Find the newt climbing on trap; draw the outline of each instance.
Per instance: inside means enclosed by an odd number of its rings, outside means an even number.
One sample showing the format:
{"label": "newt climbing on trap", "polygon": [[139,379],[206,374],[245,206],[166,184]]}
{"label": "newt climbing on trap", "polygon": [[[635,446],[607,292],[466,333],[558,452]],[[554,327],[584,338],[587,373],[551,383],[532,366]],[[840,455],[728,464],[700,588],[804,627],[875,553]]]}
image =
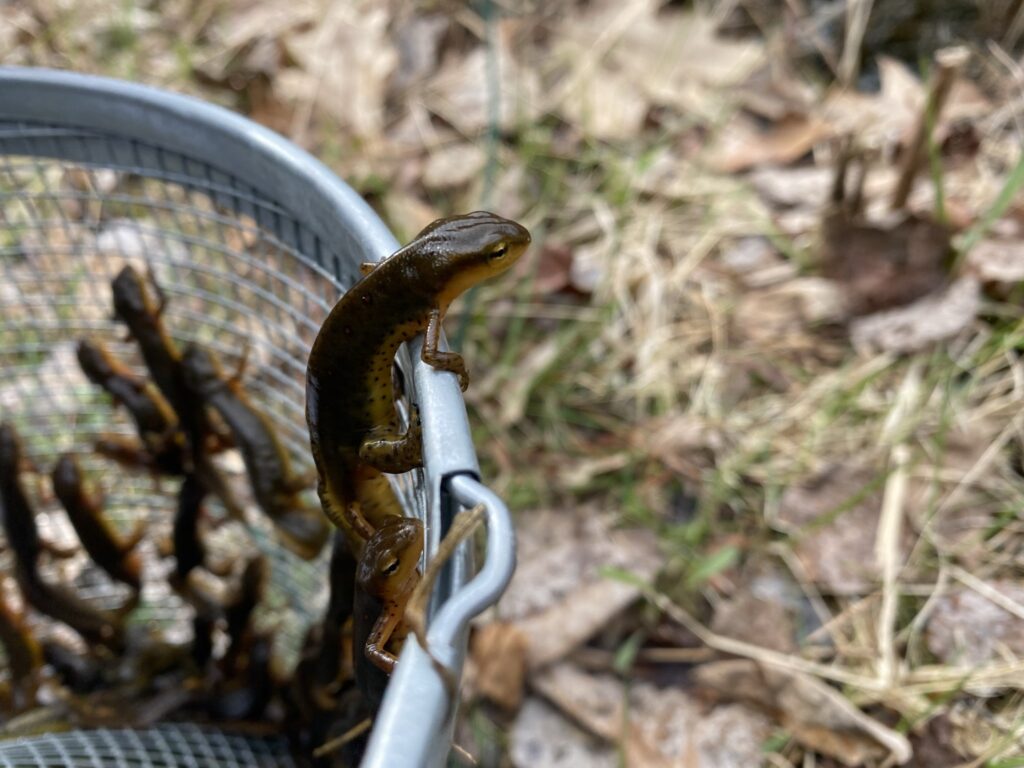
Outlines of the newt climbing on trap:
{"label": "newt climbing on trap", "polygon": [[402,473],[422,465],[419,418],[414,411],[407,431],[400,431],[391,372],[398,346],[421,333],[425,335],[420,359],[436,369],[457,374],[462,390],[468,386],[468,373],[460,355],[439,349],[441,322],[451,302],[471,286],[507,270],[525,251],[531,239],[528,231],[520,224],[484,211],[439,220],[427,226],[413,241],[378,264],[364,265],[364,276],[337,303],[322,326],[312,348],[307,369],[306,410],[313,456],[319,478],[318,490],[325,515],[344,531],[356,554],[388,517],[402,514],[384,472]]}

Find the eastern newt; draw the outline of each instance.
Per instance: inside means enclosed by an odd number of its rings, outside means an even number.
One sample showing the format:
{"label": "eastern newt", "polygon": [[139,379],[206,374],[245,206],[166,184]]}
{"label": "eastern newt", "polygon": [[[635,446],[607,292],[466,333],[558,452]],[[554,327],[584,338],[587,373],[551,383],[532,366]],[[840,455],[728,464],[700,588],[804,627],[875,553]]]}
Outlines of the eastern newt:
{"label": "eastern newt", "polygon": [[123,618],[120,614],[100,611],[68,590],[51,585],[36,574],[19,572],[17,580],[20,589],[26,601],[35,609],[66,625],[77,632],[88,642],[101,644],[116,652],[124,647],[124,629]]}
{"label": "eastern newt", "polygon": [[173,576],[180,580],[186,579],[192,570],[204,564],[206,553],[205,546],[200,538],[198,524],[202,509],[202,503],[206,495],[206,487],[193,475],[187,473],[179,489],[178,502],[172,529],[173,554],[175,561]]}
{"label": "eastern newt", "polygon": [[144,448],[152,457],[153,467],[169,474],[180,474],[183,467],[182,459],[183,437],[178,430],[177,416],[168,401],[153,384],[139,378],[125,365],[116,359],[101,342],[84,339],[77,345],[77,356],[81,369],[89,380],[107,392],[117,404],[125,408],[133,420]]}
{"label": "eastern newt", "polygon": [[312,560],[321,552],[329,534],[329,528],[318,511],[302,506],[299,494],[311,487],[311,478],[295,472],[289,452],[278,438],[272,421],[252,405],[239,383],[240,373],[226,378],[212,356],[196,344],[188,344],[181,358],[186,381],[191,391],[221,416],[241,452],[253,489],[256,501],[282,534],[286,546],[301,557]]}
{"label": "eastern newt", "polygon": [[223,660],[223,666],[229,677],[235,670],[236,665],[254,636],[251,620],[254,611],[263,598],[269,574],[269,563],[263,555],[255,555],[247,563],[241,577],[239,585],[234,595],[224,608],[224,614],[229,644]]}
{"label": "eastern newt", "polygon": [[462,357],[455,353],[439,349],[442,318],[453,300],[470,287],[507,269],[524,253],[531,239],[527,230],[517,223],[484,211],[441,219],[427,226],[412,242],[379,263],[363,265],[365,275],[337,302],[322,326],[312,348],[307,369],[306,411],[321,503],[328,518],[344,530],[356,553],[388,517],[401,512],[390,486],[382,472],[404,472],[421,465],[421,447],[418,423],[415,414],[407,431],[400,431],[392,382],[392,369],[397,348],[420,333],[425,334],[420,359],[436,369],[455,373],[463,390],[468,386],[468,375]]}
{"label": "eastern newt", "polygon": [[392,518],[382,525],[367,542],[357,566],[356,577],[355,606],[353,614],[354,660],[356,680],[372,705],[376,707],[397,661],[396,655],[387,650],[387,644],[401,629],[405,608],[419,577],[417,569],[424,544],[423,524],[415,518]]}
{"label": "eastern newt", "polygon": [[218,720],[244,721],[258,719],[262,714],[271,700],[278,686],[273,669],[273,636],[267,633],[257,633],[251,640],[246,657],[244,670],[233,679],[223,681],[214,692],[208,703],[208,711],[211,717]]}
{"label": "eastern newt", "polygon": [[162,297],[156,297],[136,270],[128,264],[119,272],[112,283],[114,315],[123,322],[139,346],[143,359],[157,387],[166,398],[177,415],[188,442],[188,470],[193,471],[211,493],[217,496],[231,515],[237,519],[244,519],[244,511],[235,499],[221,473],[208,457],[207,444],[211,439],[218,439],[199,400],[188,388],[181,363],[181,354],[165,328],[161,317],[165,303]]}
{"label": "eastern newt", "polygon": [[3,512],[2,518],[8,544],[15,555],[18,570],[35,572],[43,546],[40,539],[33,509],[21,481],[20,473],[23,460],[23,451],[20,438],[12,425],[5,423],[0,425],[0,506]]}
{"label": "eastern newt", "polygon": [[42,647],[25,622],[23,614],[17,612],[9,606],[0,589],[0,643],[3,647],[6,655],[7,667],[11,676],[15,710],[22,710],[35,704],[35,695],[39,680],[39,675],[44,659]]}
{"label": "eastern newt", "polygon": [[356,564],[340,530],[335,532],[329,568],[329,599],[320,627],[313,671],[312,700],[320,710],[332,709],[335,703],[334,696],[340,688],[347,674],[351,674],[351,669],[346,671],[343,666],[344,654],[344,626],[353,615]]}
{"label": "eastern newt", "polygon": [[65,509],[85,549],[97,565],[115,580],[121,581],[137,591],[141,588],[141,562],[135,549],[144,534],[144,523],[139,523],[130,537],[123,541],[105,518],[100,503],[85,489],[79,465],[72,454],[64,454],[59,459],[52,473],[52,481],[55,494]]}

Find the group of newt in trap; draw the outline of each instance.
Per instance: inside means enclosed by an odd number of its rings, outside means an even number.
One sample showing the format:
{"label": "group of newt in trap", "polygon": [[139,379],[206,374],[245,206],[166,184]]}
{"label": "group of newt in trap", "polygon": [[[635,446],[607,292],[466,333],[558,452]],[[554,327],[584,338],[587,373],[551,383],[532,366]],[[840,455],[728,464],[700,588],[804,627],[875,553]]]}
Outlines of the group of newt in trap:
{"label": "group of newt in trap", "polygon": [[[153,632],[127,632],[126,620],[139,606],[142,583],[152,578],[136,548],[147,532],[143,523],[125,537],[104,516],[103,502],[72,452],[61,455],[53,467],[33,466],[9,417],[0,427],[0,498],[9,567],[24,606],[15,607],[0,589],[0,633],[8,674],[2,697],[7,735],[110,724],[139,726],[172,716],[286,732],[306,756],[374,715],[404,638],[411,631],[405,608],[421,576],[423,522],[405,515],[386,473],[403,473],[422,464],[419,418],[413,407],[404,428],[397,409],[394,358],[401,343],[423,333],[421,360],[434,368],[456,374],[463,390],[469,383],[462,357],[439,348],[441,321],[450,303],[469,287],[508,268],[525,251],[531,236],[521,225],[492,214],[480,212],[436,221],[385,261],[362,265],[363,277],[338,301],[322,326],[308,356],[306,413],[316,477],[296,470],[291,454],[276,436],[270,419],[253,405],[244,388],[244,364],[228,375],[208,350],[193,341],[179,346],[162,317],[167,300],[154,275],[126,265],[111,282],[113,317],[136,346],[148,378],[110,352],[101,336],[77,339],[77,359],[84,375],[130,415],[138,436],[108,435],[96,440],[92,450],[130,471],[153,473],[178,494],[170,541],[156,542],[158,552],[171,559],[168,585],[191,610],[192,640],[172,643]],[[329,596],[322,618],[310,626],[294,669],[284,673],[272,657],[273,632],[255,627],[252,614],[265,595],[270,565],[262,553],[250,556],[224,597],[210,592],[196,572],[213,569],[199,524],[207,496],[218,499],[229,517],[244,519],[246,505],[226,479],[215,455],[233,449],[241,454],[254,503],[271,522],[281,545],[303,559],[314,560],[330,542],[333,550],[321,583]],[[39,569],[45,558],[62,558],[80,551],[43,540],[36,521],[37,501],[55,497],[64,509],[89,559],[111,579],[128,587],[122,606],[100,607]],[[34,630],[42,614],[80,635],[82,652]],[[334,758],[357,747],[354,743],[335,751]]]}

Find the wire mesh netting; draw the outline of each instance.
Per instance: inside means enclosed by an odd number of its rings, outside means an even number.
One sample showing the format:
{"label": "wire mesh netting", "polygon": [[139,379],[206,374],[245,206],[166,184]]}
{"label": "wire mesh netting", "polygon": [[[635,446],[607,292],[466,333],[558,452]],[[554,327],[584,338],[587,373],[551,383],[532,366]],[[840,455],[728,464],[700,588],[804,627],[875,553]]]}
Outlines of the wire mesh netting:
{"label": "wire mesh netting", "polygon": [[37,766],[48,768],[63,768],[70,766],[93,768],[148,766],[152,768],[199,768],[203,766],[216,766],[226,768],[292,768],[296,765],[290,756],[285,739],[234,735],[220,730],[187,724],[164,724],[149,729],[98,729],[90,731],[53,734],[21,740],[5,746],[0,753],[0,766],[11,767]]}
{"label": "wire mesh netting", "polygon": [[[357,277],[359,256],[322,241],[293,213],[270,196],[207,164],[157,146],[74,128],[0,121],[0,419],[18,427],[30,459],[46,473],[62,452],[73,451],[92,484],[103,492],[105,515],[124,533],[145,522],[143,585],[138,606],[130,616],[129,631],[173,642],[191,637],[190,610],[168,585],[169,563],[160,545],[170,539],[178,482],[132,472],[92,450],[96,439],[134,434],[131,419],[85,378],[75,357],[76,342],[83,338],[99,339],[142,376],[145,372],[138,350],[112,318],[110,281],[126,264],[150,273],[167,297],[163,321],[177,343],[195,341],[216,355],[229,372],[245,359],[244,386],[255,405],[269,417],[298,470],[312,474],[304,407],[306,357],[320,325],[342,289]],[[0,744],[0,765],[292,765],[279,742],[236,738],[194,727],[168,726],[153,730],[76,732]],[[248,503],[244,524],[233,520],[213,501],[208,512],[215,521],[206,540],[211,559],[236,575],[244,559],[257,547],[270,561],[269,587],[254,621],[272,632],[278,669],[291,669],[308,627],[322,612],[326,596],[326,550],[317,561],[304,561],[282,548],[269,521]],[[46,564],[42,573],[104,608],[124,604],[129,591],[108,578],[83,554]],[[56,543],[75,543],[74,533],[51,493],[36,488],[40,531]],[[407,508],[421,516],[426,505],[419,472],[395,479]],[[218,462],[242,497],[247,493],[242,462],[229,453]],[[36,632],[82,645],[79,638],[42,616],[32,616]],[[0,572],[11,573],[10,551],[0,553]],[[307,502],[318,504],[311,482]]]}

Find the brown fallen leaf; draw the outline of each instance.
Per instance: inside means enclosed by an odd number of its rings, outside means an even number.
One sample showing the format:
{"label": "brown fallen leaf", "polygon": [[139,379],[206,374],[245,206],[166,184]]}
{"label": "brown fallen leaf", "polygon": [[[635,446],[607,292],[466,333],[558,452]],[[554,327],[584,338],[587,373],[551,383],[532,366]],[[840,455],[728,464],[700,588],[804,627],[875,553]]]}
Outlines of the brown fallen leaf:
{"label": "brown fallen leaf", "polygon": [[408,15],[400,15],[393,23],[393,35],[399,56],[397,65],[389,86],[390,91],[398,94],[423,81],[436,70],[439,63],[439,53],[443,35],[452,22],[446,14],[427,14],[413,13]]}
{"label": "brown fallen leaf", "polygon": [[709,164],[717,171],[732,173],[764,165],[786,165],[804,157],[815,145],[833,135],[831,125],[816,117],[798,115],[785,117],[766,130],[760,130],[748,119],[736,118],[725,126],[720,134],[718,143],[710,152]]}
{"label": "brown fallen leaf", "polygon": [[[398,55],[387,29],[390,14],[387,9],[369,0],[330,4],[325,12],[319,10],[316,24],[307,30],[285,36],[282,40],[288,55],[297,65],[294,76],[286,82],[292,93],[283,93],[298,102],[297,115],[308,115],[313,106],[322,107],[347,133],[368,141],[375,140],[383,134],[386,85],[398,63]],[[305,132],[306,125],[296,125],[296,132]]]}
{"label": "brown fallen leaf", "polygon": [[950,231],[926,217],[908,216],[892,226],[869,223],[844,211],[828,214],[824,222],[820,259],[823,276],[838,282],[844,289],[850,311],[855,315],[863,315],[908,304],[940,288],[947,280],[949,258],[951,253]]}
{"label": "brown fallen leaf", "polygon": [[759,597],[741,586],[733,597],[720,601],[716,607],[710,628],[713,632],[774,650],[788,652],[796,650],[795,625],[791,612],[778,600]]}
{"label": "brown fallen leaf", "polygon": [[952,338],[970,326],[980,307],[980,285],[974,277],[963,277],[943,291],[925,297],[908,306],[881,312],[854,320],[849,328],[854,346],[861,349],[905,353],[920,351],[936,343]]}
{"label": "brown fallen leaf", "polygon": [[444,190],[456,188],[466,185],[476,177],[484,166],[486,159],[484,151],[474,144],[461,142],[444,146],[429,152],[423,171],[422,182],[427,189]]}
{"label": "brown fallen leaf", "polygon": [[476,692],[508,712],[516,712],[522,703],[526,669],[525,661],[526,639],[513,625],[501,621],[478,627],[474,632],[471,645],[470,654],[475,672],[473,678]]}
{"label": "brown fallen leaf", "polygon": [[1024,240],[1019,237],[989,237],[978,242],[969,252],[966,259],[966,269],[984,282],[1015,283],[1024,280]]}
{"label": "brown fallen leaf", "polygon": [[611,742],[619,743],[628,765],[646,768],[667,768],[680,765],[695,768],[738,768],[758,764],[762,743],[768,732],[766,719],[742,706],[723,706],[709,711],[696,699],[679,688],[661,688],[645,683],[635,683],[628,688],[613,675],[589,673],[569,663],[562,663],[546,669],[532,678],[531,685],[564,713],[589,731]]}
{"label": "brown fallen leaf", "polygon": [[578,79],[561,104],[561,111],[563,118],[591,138],[609,141],[633,139],[640,133],[650,105],[633,81],[620,72],[603,69],[586,73]]}
{"label": "brown fallen leaf", "polygon": [[697,683],[713,689],[728,700],[751,702],[772,715],[790,733],[807,748],[831,756],[847,766],[860,766],[889,755],[898,764],[905,763],[912,756],[912,748],[905,736],[889,728],[861,711],[836,689],[811,676],[764,667],[752,660],[741,659],[713,662],[699,666],[693,674]]}
{"label": "brown fallen leaf", "polygon": [[[880,577],[880,565],[876,557],[875,546],[882,496],[882,484],[875,473],[866,468],[833,465],[801,484],[788,487],[780,499],[777,521],[792,531],[795,538],[794,551],[805,572],[806,577],[824,590],[836,594],[853,595],[868,592]],[[904,542],[905,551],[909,551],[909,542]]]}
{"label": "brown fallen leaf", "polygon": [[519,567],[499,606],[503,620],[509,622],[527,638],[527,666],[534,669],[562,658],[587,639],[639,597],[638,587],[602,576],[601,569],[608,567],[626,568],[642,579],[650,579],[660,566],[661,558],[656,540],[650,531],[614,529],[610,516],[594,507],[584,507],[579,509],[532,513],[519,519]]}
{"label": "brown fallen leaf", "polygon": [[617,751],[614,747],[580,729],[564,717],[555,709],[540,699],[531,698],[526,701],[509,733],[509,756],[515,768],[577,768],[582,765],[591,768],[616,768],[620,763]]}
{"label": "brown fallen leaf", "polygon": [[763,290],[749,291],[742,294],[733,315],[732,326],[737,337],[754,343],[775,342],[787,334],[805,333],[819,324],[838,322],[846,318],[846,306],[844,293],[834,282],[820,278],[806,277],[789,280]]}
{"label": "brown fallen leaf", "polygon": [[528,123],[538,115],[540,83],[536,68],[519,65],[511,41],[507,35],[498,35],[495,55],[499,61],[497,82],[492,82],[487,51],[482,45],[463,56],[450,55],[425,89],[424,102],[429,109],[451,124],[463,136],[479,135],[491,121],[490,90],[496,88],[498,101],[497,117],[500,130],[510,130],[519,123]]}
{"label": "brown fallen leaf", "polygon": [[649,2],[650,11],[628,27],[610,56],[643,92],[656,104],[673,107],[683,112],[690,110],[707,110],[712,99],[702,98],[706,89],[723,89],[742,83],[764,59],[764,50],[762,44],[751,39],[739,40],[727,38],[717,33],[717,22],[712,16],[690,11],[659,10],[659,3]]}
{"label": "brown fallen leaf", "polygon": [[[982,594],[976,590],[960,586],[936,598],[927,624],[926,637],[929,650],[946,663],[966,667],[973,667],[1000,657],[1007,652],[1017,657],[1024,655],[1024,583],[1005,579],[983,582],[991,590],[991,594]],[[1015,606],[1017,612],[1013,613],[1006,608]]]}

